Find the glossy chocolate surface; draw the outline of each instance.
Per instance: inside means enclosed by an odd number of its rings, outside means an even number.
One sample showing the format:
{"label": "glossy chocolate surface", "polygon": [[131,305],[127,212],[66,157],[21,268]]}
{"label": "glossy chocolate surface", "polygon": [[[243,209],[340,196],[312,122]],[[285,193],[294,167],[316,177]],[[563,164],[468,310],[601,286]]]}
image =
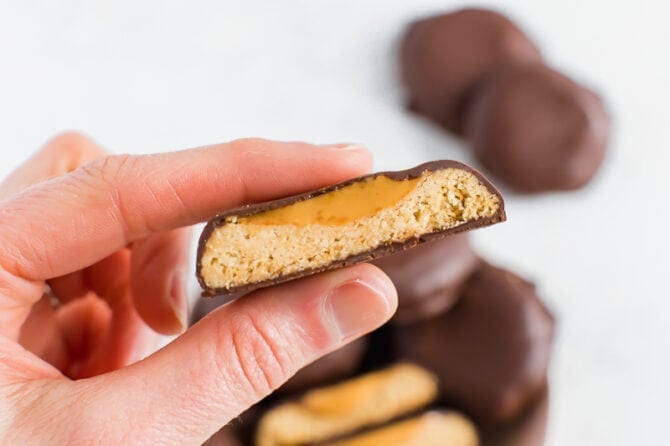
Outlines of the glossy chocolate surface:
{"label": "glossy chocolate surface", "polygon": [[470,246],[467,234],[458,234],[420,246],[412,250],[402,251],[372,262],[379,267],[391,278],[398,292],[398,310],[391,321],[402,325],[415,322],[445,311],[452,307],[460,296],[465,282],[481,261]]}
{"label": "glossy chocolate surface", "polygon": [[477,157],[487,169],[515,190],[523,192],[539,192],[553,190],[571,190],[583,186],[594,176],[604,159],[608,139],[609,119],[601,99],[593,92],[555,71],[543,65],[508,66],[502,69],[477,93],[467,117],[467,136]]}
{"label": "glossy chocolate surface", "polygon": [[413,23],[405,35],[401,45],[400,58],[402,77],[408,93],[411,109],[427,117],[450,130],[459,134],[463,132],[463,114],[473,92],[486,77],[501,64],[516,63],[536,63],[541,61],[540,51],[524,33],[506,17],[494,11],[479,9],[464,9],[455,12],[434,16]]}
{"label": "glossy chocolate surface", "polygon": [[485,423],[499,422],[514,419],[534,400],[545,387],[554,329],[554,318],[538,298],[533,285],[510,272],[485,263],[468,281],[463,295],[449,311],[420,323],[397,328],[395,332],[395,341],[400,358],[414,361],[437,374],[441,388],[442,402],[463,410],[477,421]]}

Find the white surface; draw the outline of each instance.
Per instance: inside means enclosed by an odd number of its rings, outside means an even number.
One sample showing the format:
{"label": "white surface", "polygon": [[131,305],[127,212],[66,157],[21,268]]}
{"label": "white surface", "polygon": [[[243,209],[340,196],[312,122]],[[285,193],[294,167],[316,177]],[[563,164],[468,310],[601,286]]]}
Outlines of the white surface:
{"label": "white surface", "polygon": [[[395,74],[394,44],[405,24],[415,16],[464,4],[445,1],[253,1],[225,2],[125,1],[91,2],[83,1],[0,1],[0,174],[4,175],[53,133],[70,128],[84,130],[113,151],[135,153],[168,150],[250,136],[323,142],[352,141],[365,143],[377,154],[376,168],[402,168],[433,158],[471,159],[455,140],[404,112]],[[667,2],[519,0],[493,3],[518,19],[541,44],[549,61],[604,92],[616,121],[609,158],[598,179],[587,189],[577,193],[528,198],[508,195],[509,223],[475,234],[476,245],[492,259],[535,279],[560,320],[552,372],[552,395],[548,445],[629,444],[662,444],[669,401],[670,337],[666,331],[670,293],[667,286],[668,210],[670,138],[668,132],[670,62],[667,55]]]}

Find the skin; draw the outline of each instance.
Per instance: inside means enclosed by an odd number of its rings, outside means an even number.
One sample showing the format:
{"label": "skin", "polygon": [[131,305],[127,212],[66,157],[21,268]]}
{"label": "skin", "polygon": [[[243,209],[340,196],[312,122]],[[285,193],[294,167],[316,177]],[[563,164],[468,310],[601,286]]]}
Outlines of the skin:
{"label": "skin", "polygon": [[356,145],[321,146],[250,139],[177,152],[142,156],[111,156],[84,135],[69,133],[55,137],[0,184],[0,433],[0,444],[198,444],[290,378],[300,368],[383,324],[394,312],[398,301],[391,281],[378,269],[366,263],[262,290],[214,311],[167,346],[154,352],[158,333],[175,334],[185,330],[190,233],[188,226],[202,221],[227,208],[302,192],[367,173],[372,162],[368,151]]}

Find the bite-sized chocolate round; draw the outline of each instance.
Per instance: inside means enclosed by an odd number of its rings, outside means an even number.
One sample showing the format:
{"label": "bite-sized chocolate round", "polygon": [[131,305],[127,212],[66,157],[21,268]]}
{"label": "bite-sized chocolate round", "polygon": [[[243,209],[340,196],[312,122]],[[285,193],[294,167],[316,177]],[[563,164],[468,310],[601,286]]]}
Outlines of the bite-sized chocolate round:
{"label": "bite-sized chocolate round", "polygon": [[593,177],[604,158],[608,138],[609,118],[601,100],[596,94],[559,73],[543,65],[527,65],[503,67],[477,94],[468,113],[466,133],[478,158],[492,172],[514,189],[523,192],[537,192],[553,190],[569,190],[581,187]]}
{"label": "bite-sized chocolate round", "polygon": [[399,252],[372,262],[379,267],[391,278],[398,292],[398,309],[392,320],[393,323],[402,324],[412,323],[422,319],[445,311],[454,305],[462,290],[463,285],[481,261],[470,246],[467,234],[463,233],[449,236],[439,240],[424,244],[412,249]]}
{"label": "bite-sized chocolate round", "polygon": [[329,384],[347,377],[356,371],[359,366],[360,366],[368,346],[368,338],[360,338],[339,349],[330,353],[300,370],[288,381],[277,390],[278,393],[290,393],[304,391],[311,387]]}
{"label": "bite-sized chocolate round", "polygon": [[531,401],[535,400],[545,386],[553,334],[554,318],[538,298],[533,285],[508,271],[485,264],[468,279],[463,295],[454,307],[447,312],[419,323],[397,328],[394,335],[397,352],[402,359],[414,361],[437,374],[440,383],[442,402],[461,409],[478,421],[486,423],[510,420],[519,415]]}
{"label": "bite-sized chocolate round", "polygon": [[464,9],[455,12],[426,18],[411,25],[401,44],[400,61],[403,81],[409,94],[410,106],[413,110],[428,117],[437,123],[457,133],[463,133],[462,113],[473,90],[500,64],[513,63],[532,63],[541,61],[540,51],[516,25],[499,13],[482,9]]}

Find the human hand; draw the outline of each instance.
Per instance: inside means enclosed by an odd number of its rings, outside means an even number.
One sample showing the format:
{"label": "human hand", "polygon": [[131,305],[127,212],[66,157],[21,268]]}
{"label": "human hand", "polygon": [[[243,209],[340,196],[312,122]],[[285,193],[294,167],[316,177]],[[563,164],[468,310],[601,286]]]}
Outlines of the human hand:
{"label": "human hand", "polygon": [[155,347],[156,333],[175,333],[184,329],[187,304],[188,226],[231,206],[279,197],[330,184],[368,171],[371,155],[362,148],[317,147],[302,143],[281,143],[252,139],[179,152],[145,156],[108,156],[95,143],[77,134],[67,134],[53,140],[0,185],[0,429],[0,444],[198,444],[251,405],[263,398],[305,365],[384,323],[396,308],[396,293],[389,279],[373,266],[362,264],[262,290],[216,310],[164,348],[139,361]]}

